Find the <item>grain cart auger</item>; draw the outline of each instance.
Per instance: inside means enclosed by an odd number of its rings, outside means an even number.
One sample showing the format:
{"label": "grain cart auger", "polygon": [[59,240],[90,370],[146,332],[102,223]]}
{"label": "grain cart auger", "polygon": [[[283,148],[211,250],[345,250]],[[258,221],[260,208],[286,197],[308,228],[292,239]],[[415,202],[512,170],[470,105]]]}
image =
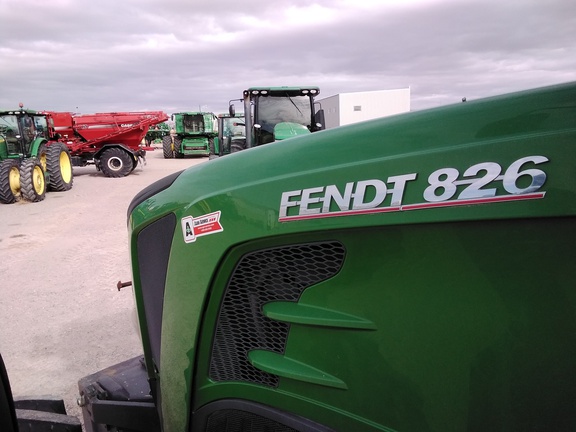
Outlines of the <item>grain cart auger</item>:
{"label": "grain cart auger", "polygon": [[186,156],[209,156],[210,152],[210,148],[214,148],[214,141],[217,136],[217,119],[214,113],[208,112],[183,112],[172,114],[171,119],[174,126],[169,135],[163,137],[162,140],[164,158],[182,158]]}
{"label": "grain cart auger", "polygon": [[13,203],[22,198],[34,202],[43,200],[47,189],[54,191],[66,191],[72,188],[73,182],[73,176],[71,158],[68,148],[64,144],[54,141],[55,132],[52,117],[47,113],[24,109],[22,103],[17,110],[0,111],[0,203]]}
{"label": "grain cart auger", "polygon": [[[322,130],[325,128],[324,119],[324,112],[315,101],[320,92],[319,87],[252,87],[244,90],[242,99],[245,118],[246,148],[255,147],[260,145]],[[235,105],[230,100],[229,105],[229,113],[231,117],[235,117]]]}
{"label": "grain cart auger", "polygon": [[141,191],[128,206],[128,223],[134,290],[143,344],[143,355],[80,380],[79,388],[86,430],[236,431],[527,431],[572,432],[576,430],[576,266],[574,261],[576,237],[576,82],[368,121],[297,137],[284,144],[263,146],[240,152],[173,174]]}
{"label": "grain cart auger", "polygon": [[86,114],[76,114],[64,112],[50,114],[54,117],[55,128],[59,135],[59,141],[65,143],[69,148],[74,166],[80,166],[93,165],[107,177],[124,177],[131,173],[139,163],[145,161],[146,152],[142,147],[142,141],[147,133],[150,126],[166,121],[169,117],[161,111],[146,111],[142,112],[117,112]]}

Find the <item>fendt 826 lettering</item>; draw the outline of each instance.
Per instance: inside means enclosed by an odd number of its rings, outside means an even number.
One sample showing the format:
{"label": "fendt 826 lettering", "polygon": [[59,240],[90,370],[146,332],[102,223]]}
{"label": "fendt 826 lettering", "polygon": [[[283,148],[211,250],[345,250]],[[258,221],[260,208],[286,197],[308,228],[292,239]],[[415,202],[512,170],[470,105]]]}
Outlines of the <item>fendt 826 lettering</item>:
{"label": "fendt 826 lettering", "polygon": [[143,344],[143,354],[78,381],[86,431],[388,431],[542,431],[567,432],[576,430],[576,267],[574,251],[576,231],[576,83],[567,83],[364,122],[314,133],[232,154],[172,175],[144,189],[130,202],[128,218],[134,290]]}

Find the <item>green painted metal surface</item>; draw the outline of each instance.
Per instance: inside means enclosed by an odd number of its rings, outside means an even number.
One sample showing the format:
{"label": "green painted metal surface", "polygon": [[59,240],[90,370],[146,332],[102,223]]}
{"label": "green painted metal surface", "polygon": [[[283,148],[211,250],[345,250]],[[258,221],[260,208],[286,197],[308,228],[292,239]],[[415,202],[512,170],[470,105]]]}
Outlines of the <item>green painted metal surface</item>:
{"label": "green painted metal surface", "polygon": [[282,122],[284,123],[280,123],[274,127],[274,136],[276,141],[282,140],[290,138],[297,136],[309,134],[310,130],[305,126],[300,124],[287,122]]}
{"label": "green painted metal surface", "polygon": [[[130,226],[135,288],[148,364],[152,364],[138,272],[138,233],[166,214],[174,213],[178,222],[173,234],[164,291],[160,369],[152,376],[159,380],[162,417],[165,431],[185,430],[194,411],[214,401],[235,398],[254,401],[302,416],[337,430],[438,431],[454,430],[575,431],[576,361],[576,263],[572,252],[576,239],[576,82],[345,126],[251,149],[187,169],[168,187],[141,202],[131,214]],[[293,306],[272,303],[257,313],[290,325],[283,353],[250,352],[252,366],[279,376],[277,387],[237,381],[216,381],[210,378],[210,358],[222,297],[240,260],[252,252],[332,240],[344,245],[345,258],[339,273],[304,290]]]}

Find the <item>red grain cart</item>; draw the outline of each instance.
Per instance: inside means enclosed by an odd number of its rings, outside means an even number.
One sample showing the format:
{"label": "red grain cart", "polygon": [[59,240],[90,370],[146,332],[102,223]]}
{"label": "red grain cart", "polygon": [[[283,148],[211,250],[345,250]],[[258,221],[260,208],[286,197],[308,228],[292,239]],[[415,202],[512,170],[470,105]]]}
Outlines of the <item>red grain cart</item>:
{"label": "red grain cart", "polygon": [[139,161],[144,161],[146,152],[140,145],[150,126],[166,121],[168,117],[164,112],[158,111],[148,112],[118,112],[87,114],[75,114],[64,112],[48,112],[51,119],[55,139],[66,144],[70,151],[73,166],[84,166],[93,164],[108,177],[122,177],[127,175],[135,169]]}

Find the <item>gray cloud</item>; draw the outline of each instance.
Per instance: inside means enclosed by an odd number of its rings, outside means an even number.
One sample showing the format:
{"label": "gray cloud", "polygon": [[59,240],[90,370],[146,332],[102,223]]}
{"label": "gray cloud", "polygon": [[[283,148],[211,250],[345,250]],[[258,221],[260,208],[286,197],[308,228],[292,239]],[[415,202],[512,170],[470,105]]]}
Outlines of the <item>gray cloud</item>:
{"label": "gray cloud", "polygon": [[0,0],[0,36],[3,42],[0,52],[0,107],[14,107],[21,101],[31,108],[85,112],[160,109],[170,112],[195,109],[204,105],[217,112],[226,110],[229,99],[239,98],[244,88],[255,85],[319,85],[323,96],[344,92],[411,87],[413,110],[457,102],[464,96],[471,99],[576,79],[576,3],[571,0],[512,0],[505,2],[490,0],[439,0],[360,9],[338,2],[322,0],[309,7],[310,1],[267,2],[262,0],[201,2],[145,0],[101,1],[97,2],[62,0],[52,2],[25,0]]}

